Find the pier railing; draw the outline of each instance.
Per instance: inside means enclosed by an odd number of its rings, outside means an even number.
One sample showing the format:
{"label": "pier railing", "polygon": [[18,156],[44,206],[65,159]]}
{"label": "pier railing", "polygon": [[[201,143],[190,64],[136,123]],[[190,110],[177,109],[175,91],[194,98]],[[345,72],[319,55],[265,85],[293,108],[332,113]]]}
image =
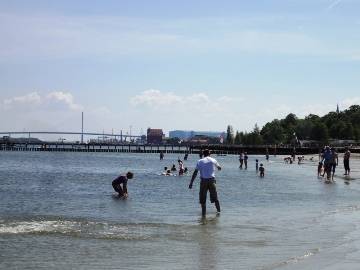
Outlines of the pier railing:
{"label": "pier railing", "polygon": [[109,152],[142,153],[179,153],[183,154],[186,153],[190,153],[191,149],[187,146],[175,145],[153,145],[125,144],[107,144],[101,143],[93,144],[95,143],[88,144],[66,143],[50,143],[52,142],[46,143],[22,143],[0,144],[0,151],[32,151],[55,152]]}
{"label": "pier railing", "polygon": [[[294,154],[299,155],[314,154],[318,154],[321,149],[320,147],[305,147],[279,146],[274,145],[252,146],[226,145],[169,145],[127,144],[113,144],[95,143],[81,144],[77,143],[45,142],[37,143],[6,143],[0,144],[0,151],[32,151],[55,152],[108,152],[131,153],[174,153],[183,154],[187,153],[192,154],[200,154],[203,149],[210,149],[214,154],[225,155],[236,155],[242,152],[247,152],[247,154],[254,154],[263,155],[267,154],[272,155],[290,155]],[[351,151],[355,153],[360,153],[360,148],[351,148]],[[343,152],[344,148],[337,148],[337,152]]]}

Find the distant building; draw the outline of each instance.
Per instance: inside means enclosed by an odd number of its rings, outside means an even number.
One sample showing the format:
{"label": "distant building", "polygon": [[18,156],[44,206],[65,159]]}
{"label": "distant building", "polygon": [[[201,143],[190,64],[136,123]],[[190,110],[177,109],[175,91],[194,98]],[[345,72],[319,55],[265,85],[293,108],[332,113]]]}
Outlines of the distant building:
{"label": "distant building", "polygon": [[226,134],[225,132],[221,132],[203,131],[190,131],[180,130],[176,130],[174,131],[170,131],[169,133],[169,137],[172,138],[178,138],[184,140],[188,140],[196,136],[202,136],[218,138],[224,138]]}
{"label": "distant building", "polygon": [[147,143],[152,144],[161,144],[163,142],[164,134],[162,129],[154,129],[148,128],[147,131]]}
{"label": "distant building", "polygon": [[196,145],[203,144],[217,144],[221,143],[219,137],[211,137],[204,135],[195,135],[195,136],[187,140],[187,144],[193,145],[194,144],[198,144]]}

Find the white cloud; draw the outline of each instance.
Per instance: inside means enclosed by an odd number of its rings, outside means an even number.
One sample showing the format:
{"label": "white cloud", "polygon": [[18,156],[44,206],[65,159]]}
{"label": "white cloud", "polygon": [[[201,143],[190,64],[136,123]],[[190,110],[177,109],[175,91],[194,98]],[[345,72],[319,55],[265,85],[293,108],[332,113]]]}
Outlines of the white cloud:
{"label": "white cloud", "polygon": [[163,92],[159,90],[151,89],[142,92],[142,93],[135,96],[130,99],[131,104],[136,107],[140,106],[145,105],[153,109],[170,109],[174,111],[178,109],[183,111],[186,108],[187,111],[197,111],[206,109],[210,109],[217,112],[220,111],[225,111],[228,105],[235,101],[239,101],[243,99],[237,98],[232,98],[227,96],[223,96],[215,99],[202,92],[189,95],[184,95],[176,94],[172,92]]}
{"label": "white cloud", "polygon": [[178,96],[171,92],[163,93],[161,91],[153,89],[148,90],[144,91],[139,95],[137,95],[131,98],[130,103],[135,106],[139,105],[158,106],[169,105],[178,104],[182,102],[182,97]]}
{"label": "white cloud", "polygon": [[59,91],[55,91],[45,95],[41,96],[38,92],[32,92],[28,94],[21,96],[17,96],[3,100],[2,107],[6,110],[26,111],[41,110],[47,110],[51,111],[58,110],[63,110],[70,109],[68,110],[78,111],[83,109],[83,106],[74,102],[74,99],[72,94],[68,92]]}
{"label": "white cloud", "polygon": [[93,106],[89,105],[85,107],[77,102],[73,94],[67,91],[54,91],[46,93],[33,92],[20,96],[16,96],[0,100],[0,114],[1,130],[20,131],[26,130],[65,131],[79,131],[81,127],[81,111],[84,111],[85,119],[85,127],[87,131],[101,132],[105,128],[110,127],[119,121],[107,107],[102,105],[98,106]]}
{"label": "white cloud", "polygon": [[28,95],[14,97],[9,99],[5,99],[3,102],[4,108],[6,108],[8,109],[14,106],[21,105],[37,105],[41,104],[41,99],[40,95],[36,92],[34,92],[27,94]]}
{"label": "white cloud", "polygon": [[51,107],[53,104],[53,103],[66,105],[69,109],[74,110],[82,110],[83,108],[83,106],[75,103],[74,100],[73,96],[71,93],[59,91],[55,91],[57,92],[52,92],[47,95],[45,99],[45,102],[49,103]]}
{"label": "white cloud", "polygon": [[230,123],[235,116],[237,119],[239,114],[234,113],[239,109],[239,103],[243,99],[236,97],[223,96],[217,97],[210,95],[205,92],[199,92],[188,94],[181,92],[162,91],[151,89],[143,92],[130,98],[134,119],[138,118],[145,114],[146,116],[146,125],[153,127],[161,127],[165,130],[182,129],[217,130],[222,130],[226,128],[226,123]]}
{"label": "white cloud", "polygon": [[348,98],[344,100],[341,101],[339,105],[340,106],[340,110],[343,110],[348,108],[352,105],[360,105],[360,97],[351,97],[353,98]]}

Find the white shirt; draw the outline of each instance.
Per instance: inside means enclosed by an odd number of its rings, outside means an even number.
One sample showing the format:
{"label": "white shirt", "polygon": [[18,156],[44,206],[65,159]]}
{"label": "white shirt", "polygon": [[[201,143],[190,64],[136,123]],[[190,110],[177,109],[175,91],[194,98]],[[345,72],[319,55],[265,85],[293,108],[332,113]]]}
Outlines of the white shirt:
{"label": "white shirt", "polygon": [[199,160],[197,163],[196,169],[199,170],[200,174],[200,177],[203,178],[207,179],[210,178],[214,178],[215,176],[215,165],[216,167],[220,166],[218,162],[213,158],[208,156],[209,157],[203,157],[205,158]]}

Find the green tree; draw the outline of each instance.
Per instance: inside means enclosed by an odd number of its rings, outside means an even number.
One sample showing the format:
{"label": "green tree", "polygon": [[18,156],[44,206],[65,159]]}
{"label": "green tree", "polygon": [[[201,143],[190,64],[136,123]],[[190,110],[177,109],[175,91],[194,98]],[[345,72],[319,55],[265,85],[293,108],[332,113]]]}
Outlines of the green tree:
{"label": "green tree", "polygon": [[234,144],[238,145],[242,144],[242,140],[243,134],[244,133],[240,132],[237,131],[235,136],[234,143]]}
{"label": "green tree", "polygon": [[227,132],[226,143],[229,144],[233,144],[234,142],[234,131],[232,126],[230,125],[228,125],[227,128]]}
{"label": "green tree", "polygon": [[311,138],[312,140],[316,140],[325,143],[327,143],[329,139],[329,134],[328,129],[326,125],[320,121],[315,121],[314,124],[311,134]]}
{"label": "green tree", "polygon": [[360,140],[360,128],[359,127],[355,127],[354,130],[354,138],[358,143]]}
{"label": "green tree", "polygon": [[266,144],[276,144],[283,143],[285,137],[284,136],[285,131],[281,124],[279,120],[276,119],[271,122],[268,123],[262,128],[261,133],[263,140]]}
{"label": "green tree", "polygon": [[306,119],[304,120],[308,120],[313,122],[321,120],[320,119],[320,117],[318,115],[310,114],[304,118]]}
{"label": "green tree", "polygon": [[296,126],[298,120],[296,115],[292,113],[288,114],[282,122],[283,122],[283,126],[286,128],[294,128],[292,127]]}
{"label": "green tree", "polygon": [[339,120],[339,116],[338,113],[334,112],[331,112],[327,114],[328,115],[323,116],[321,120],[326,124],[329,129],[335,124],[333,123],[337,123],[341,120]]}
{"label": "green tree", "polygon": [[329,130],[329,134],[330,138],[335,139],[342,139],[343,134],[347,132],[345,132],[346,128],[346,124],[343,121],[339,120],[337,120],[331,124],[329,123],[330,125]]}
{"label": "green tree", "polygon": [[348,122],[347,124],[346,122],[346,129],[344,131],[343,138],[346,139],[350,140],[354,139],[354,128],[352,124],[353,123]]}
{"label": "green tree", "polygon": [[313,122],[309,120],[301,119],[299,119],[297,124],[295,128],[295,132],[299,140],[306,140],[310,138],[312,129],[313,127]]}
{"label": "green tree", "polygon": [[256,123],[253,131],[252,134],[252,141],[253,145],[259,145],[263,144],[263,139],[259,128],[257,124]]}

